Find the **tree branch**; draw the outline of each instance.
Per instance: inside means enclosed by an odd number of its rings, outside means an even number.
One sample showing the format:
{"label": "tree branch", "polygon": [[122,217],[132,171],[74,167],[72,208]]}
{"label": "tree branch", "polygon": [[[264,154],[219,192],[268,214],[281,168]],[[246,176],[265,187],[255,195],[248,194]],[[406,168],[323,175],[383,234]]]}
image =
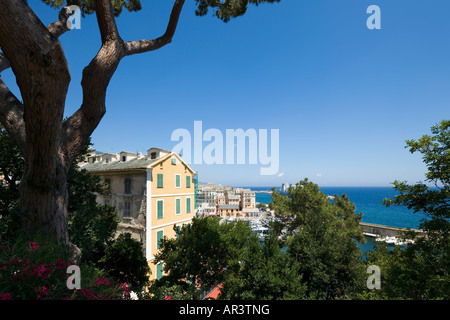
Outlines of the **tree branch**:
{"label": "tree branch", "polygon": [[5,84],[2,80],[0,75],[0,121],[15,141],[21,150],[24,156],[26,151],[25,142],[26,141],[25,136],[24,108],[23,104],[18,100]]}
{"label": "tree branch", "polygon": [[70,11],[69,5],[65,7],[63,7],[59,13],[59,20],[52,23],[47,26],[48,31],[52,34],[58,39],[61,35],[70,30],[67,25],[68,20],[70,16],[71,16],[75,13]]}
{"label": "tree branch", "polygon": [[97,54],[83,71],[82,81],[81,83],[83,91],[83,101],[81,107],[69,118],[63,123],[61,151],[66,162],[71,162],[73,158],[77,156],[88,141],[89,137],[98,125],[106,111],[106,107],[105,103],[107,87],[120,61],[124,56],[124,47],[123,42],[119,35],[113,12],[113,8],[110,0],[95,0],[97,21],[99,26],[102,42],[102,46]]}
{"label": "tree branch", "polygon": [[[61,35],[70,30],[67,26],[67,22],[69,17],[75,13],[69,11],[69,7],[67,6],[62,8],[59,14],[59,20],[52,23],[47,26],[47,29],[54,37],[59,38]],[[11,67],[11,65],[8,59],[4,53],[0,51],[0,73],[5,70]]]}
{"label": "tree branch", "polygon": [[147,52],[151,51],[156,50],[170,43],[175,33],[179,19],[180,14],[185,1],[186,0],[176,0],[172,9],[169,22],[167,28],[165,32],[161,37],[151,40],[141,40],[126,42],[125,45],[125,55],[130,55]]}
{"label": "tree branch", "polygon": [[5,54],[1,52],[0,53],[0,73],[5,70],[11,67],[10,63]]}
{"label": "tree branch", "polygon": [[102,40],[102,44],[105,44],[110,41],[121,41],[120,38],[115,19],[112,5],[110,0],[96,0],[95,3],[96,12],[97,20]]}
{"label": "tree branch", "polygon": [[166,31],[163,36],[153,40],[143,40],[124,43],[119,34],[116,23],[111,2],[110,0],[95,0],[95,9],[102,42],[102,46],[97,54],[87,67],[83,71],[82,83],[83,93],[83,101],[81,107],[68,119],[63,123],[61,151],[66,162],[71,162],[73,158],[77,156],[87,142],[92,133],[98,125],[106,111],[106,107],[105,103],[107,87],[119,63],[124,56],[150,51],[158,49],[171,42],[177,26],[182,7],[183,7],[185,0],[176,0],[172,10],[169,22]]}

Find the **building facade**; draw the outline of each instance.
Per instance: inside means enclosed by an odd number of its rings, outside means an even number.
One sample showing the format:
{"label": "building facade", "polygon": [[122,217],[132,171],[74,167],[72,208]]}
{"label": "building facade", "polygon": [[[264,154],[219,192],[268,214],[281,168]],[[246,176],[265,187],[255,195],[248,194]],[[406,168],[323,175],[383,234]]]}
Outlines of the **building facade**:
{"label": "building facade", "polygon": [[234,188],[230,186],[214,185],[210,183],[210,184],[198,186],[197,196],[198,202],[198,214],[203,216],[216,214],[223,217],[228,216],[235,216],[239,215],[246,216],[251,216],[259,214],[259,211],[256,207],[255,192],[249,189],[239,188]]}
{"label": "building facade", "polygon": [[156,279],[161,277],[163,273],[163,264],[153,264],[154,258],[160,247],[160,240],[165,237],[172,238],[176,236],[175,228],[180,229],[183,225],[191,223],[195,214],[197,173],[186,164],[178,154],[162,149],[152,148],[147,151],[147,156],[140,153],[121,152],[117,154],[103,154],[93,153],[86,163],[80,165],[81,169],[85,169],[92,174],[100,176],[108,189],[108,195],[97,195],[97,203],[113,205],[117,210],[120,220],[118,228],[119,233],[126,232],[130,233],[132,237],[142,242],[151,272],[150,279]]}

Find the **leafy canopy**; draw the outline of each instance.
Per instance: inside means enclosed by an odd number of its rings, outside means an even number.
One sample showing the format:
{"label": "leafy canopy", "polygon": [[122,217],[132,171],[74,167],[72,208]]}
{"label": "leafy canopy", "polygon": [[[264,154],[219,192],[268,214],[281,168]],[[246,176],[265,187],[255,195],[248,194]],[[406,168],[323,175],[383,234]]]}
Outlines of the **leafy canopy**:
{"label": "leafy canopy", "polygon": [[450,267],[450,238],[449,234],[450,224],[450,120],[444,120],[431,128],[432,135],[424,135],[417,140],[407,140],[406,143],[411,153],[420,152],[427,167],[426,182],[434,184],[432,188],[422,182],[410,185],[406,182],[394,181],[394,188],[400,193],[393,199],[384,199],[384,205],[403,205],[416,212],[420,211],[426,214],[427,218],[423,220],[420,226],[426,233],[418,235],[414,232],[405,232],[402,236],[408,239],[413,239],[414,243],[410,244],[403,250],[397,249],[391,252],[384,247],[378,248],[372,253],[367,254],[369,263],[379,265],[383,273],[383,282],[381,290],[371,293],[375,298],[394,299],[449,299]]}
{"label": "leafy canopy", "polygon": [[[214,16],[227,23],[231,19],[245,14],[247,10],[248,4],[252,4],[258,6],[259,4],[279,2],[281,0],[195,0],[197,8],[195,12],[196,16],[205,16],[211,9]],[[55,8],[60,8],[65,5],[77,5],[81,10],[83,15],[88,14],[92,14],[95,10],[95,0],[41,0],[45,3]],[[124,8],[131,12],[132,11],[138,11],[142,9],[142,5],[140,0],[111,0],[115,16],[119,16]]]}
{"label": "leafy canopy", "polygon": [[164,237],[160,243],[160,251],[155,256],[155,263],[164,262],[165,275],[154,283],[152,290],[162,287],[169,287],[178,286],[183,293],[188,293],[195,299],[201,291],[223,281],[229,273],[238,269],[241,252],[254,238],[248,224],[244,222],[228,223],[222,221],[217,217],[206,217],[204,218],[194,218],[192,224],[183,226],[177,233],[177,237],[171,238]]}
{"label": "leafy canopy", "polygon": [[423,183],[418,183],[414,185],[410,185],[403,181],[393,181],[394,187],[400,194],[393,199],[385,199],[383,203],[387,206],[394,205],[403,205],[417,212],[421,211],[432,219],[422,222],[421,228],[431,231],[432,230],[449,231],[450,207],[450,120],[444,120],[431,128],[432,136],[428,135],[423,135],[419,140],[407,140],[406,143],[411,153],[418,152],[422,154],[422,158],[428,170],[425,174],[426,178],[426,182],[434,184],[434,189]]}
{"label": "leafy canopy", "polygon": [[362,291],[364,282],[364,264],[362,258],[362,254],[355,241],[365,242],[360,222],[362,213],[355,214],[355,206],[344,193],[341,197],[335,194],[332,201],[320,191],[317,185],[306,179],[289,188],[288,195],[283,195],[278,192],[273,192],[270,207],[274,210],[278,222],[273,224],[274,230],[279,234],[284,234],[288,236],[285,243],[289,257],[298,263],[298,272],[302,277],[302,282],[307,286],[307,295],[314,299],[339,299],[352,297]]}

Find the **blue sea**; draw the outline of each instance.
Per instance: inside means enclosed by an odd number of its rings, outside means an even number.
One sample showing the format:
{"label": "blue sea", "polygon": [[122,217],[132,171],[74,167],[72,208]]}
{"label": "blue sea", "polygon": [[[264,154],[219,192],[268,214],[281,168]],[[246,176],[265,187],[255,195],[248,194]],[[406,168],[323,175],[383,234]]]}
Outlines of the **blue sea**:
{"label": "blue sea", "polygon": [[[332,196],[336,194],[340,196],[344,193],[349,197],[350,201],[354,203],[356,208],[355,213],[363,212],[362,221],[364,222],[402,228],[407,228],[418,229],[421,221],[427,217],[421,212],[416,213],[403,206],[393,206],[387,207],[381,204],[384,198],[394,198],[398,193],[391,187],[319,187],[324,194]],[[365,260],[365,253],[374,249],[376,245],[373,237],[366,236],[366,243],[357,243],[363,254]],[[268,204],[271,202],[271,194],[261,193],[256,193],[256,202]],[[255,191],[270,191],[272,187],[245,187]],[[390,250],[394,247],[389,246]]]}
{"label": "blue sea", "polygon": [[[377,224],[394,227],[418,229],[421,221],[426,216],[421,213],[415,213],[403,206],[393,206],[387,207],[381,204],[384,198],[392,198],[398,193],[391,187],[320,187],[320,190],[327,195],[339,195],[346,194],[356,207],[356,213],[363,212],[362,221],[364,222]],[[268,204],[271,200],[271,195],[263,193],[256,193],[256,202]],[[272,187],[246,187],[256,191],[270,191]]]}

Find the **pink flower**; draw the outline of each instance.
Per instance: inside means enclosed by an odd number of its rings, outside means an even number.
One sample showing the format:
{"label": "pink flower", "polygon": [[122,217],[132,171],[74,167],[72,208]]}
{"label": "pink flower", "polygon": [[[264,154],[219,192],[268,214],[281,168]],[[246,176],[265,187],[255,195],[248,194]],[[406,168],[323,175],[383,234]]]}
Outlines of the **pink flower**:
{"label": "pink flower", "polygon": [[31,249],[36,250],[39,248],[38,243],[34,242],[30,242],[28,243]]}
{"label": "pink flower", "polygon": [[124,294],[125,297],[130,296],[130,291],[128,290],[130,290],[127,284],[128,283],[121,283],[120,286],[121,289],[123,290]]}
{"label": "pink flower", "polygon": [[50,292],[50,291],[44,284],[41,288],[37,287],[34,288],[34,291],[39,293],[37,297],[37,299],[41,299],[43,296],[47,296]]}
{"label": "pink flower", "polygon": [[6,292],[0,292],[0,300],[12,300],[12,297],[10,293]]}
{"label": "pink flower", "polygon": [[66,268],[66,264],[64,260],[65,259],[56,259],[55,264],[57,270],[65,270]]}
{"label": "pink flower", "polygon": [[169,295],[164,294],[165,300],[173,300],[172,296],[167,296]]}
{"label": "pink flower", "polygon": [[85,288],[87,289],[81,289],[81,291],[85,298],[94,300],[95,299],[95,295],[94,292],[89,289]]}
{"label": "pink flower", "polygon": [[101,284],[105,284],[109,287],[111,286],[111,282],[105,277],[101,276],[102,277],[97,278],[94,283],[96,286],[100,286]]}

